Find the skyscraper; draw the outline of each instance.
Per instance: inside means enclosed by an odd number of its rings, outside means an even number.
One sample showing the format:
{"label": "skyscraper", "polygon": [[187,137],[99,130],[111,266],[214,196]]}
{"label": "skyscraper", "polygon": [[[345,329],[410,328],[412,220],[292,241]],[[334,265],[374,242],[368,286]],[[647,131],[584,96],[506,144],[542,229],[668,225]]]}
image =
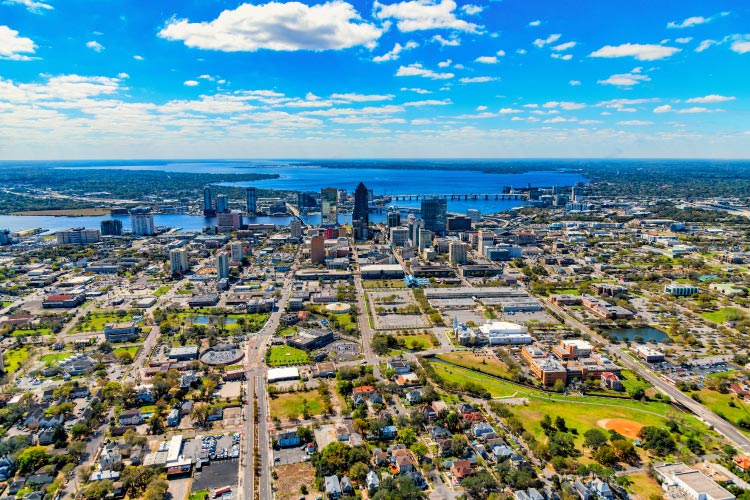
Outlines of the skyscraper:
{"label": "skyscraper", "polygon": [[470,218],[473,224],[474,223],[479,223],[481,220],[481,211],[477,209],[467,209],[466,216]]}
{"label": "skyscraper", "polygon": [[389,209],[387,215],[387,226],[389,229],[391,228],[400,226],[401,221],[400,216],[401,215],[399,211],[395,209]]}
{"label": "skyscraper", "polygon": [[216,212],[213,208],[211,197],[211,190],[210,186],[205,186],[204,191],[203,210],[204,216],[209,217],[214,216]]}
{"label": "skyscraper", "polygon": [[411,242],[411,246],[418,246],[419,242],[419,230],[425,228],[424,220],[416,218],[410,213],[408,221],[409,234],[409,238]]}
{"label": "skyscraper", "polygon": [[136,236],[151,235],[155,234],[153,216],[149,207],[139,206],[141,207],[136,207],[130,210],[132,235]]}
{"label": "skyscraper", "polygon": [[216,261],[217,279],[221,280],[229,277],[229,254],[222,252],[217,255]]}
{"label": "skyscraper", "polygon": [[336,188],[323,188],[321,191],[321,226],[335,226],[338,224],[337,213],[337,204],[338,192]]}
{"label": "skyscraper", "polygon": [[244,251],[243,244],[241,241],[231,242],[230,248],[231,252],[231,260],[235,262],[241,262],[244,255]]}
{"label": "skyscraper", "polygon": [[441,233],[446,230],[447,208],[447,202],[445,198],[427,198],[422,200],[421,205],[421,214],[424,221],[424,227],[434,233]]}
{"label": "skyscraper", "polygon": [[171,273],[183,273],[189,270],[189,265],[188,254],[187,250],[183,249],[173,249],[169,251],[170,263],[170,269]]}
{"label": "skyscraper", "polygon": [[321,263],[325,260],[324,243],[325,240],[324,235],[320,234],[319,235],[313,236],[310,240],[310,259],[312,264],[317,264]]}
{"label": "skyscraper", "polygon": [[296,218],[290,221],[290,229],[291,237],[296,238],[300,238],[302,235],[302,222],[298,219]]}
{"label": "skyscraper", "polygon": [[110,220],[105,220],[101,221],[100,225],[101,235],[117,236],[122,235],[122,221],[115,219]]}
{"label": "skyscraper", "polygon": [[464,243],[457,240],[450,242],[449,247],[449,259],[451,263],[455,263],[462,264],[466,263],[467,259],[467,245]]}
{"label": "skyscraper", "polygon": [[246,203],[248,215],[252,216],[256,214],[257,210],[257,193],[255,187],[248,187],[246,190]]}
{"label": "skyscraper", "polygon": [[228,201],[226,195],[218,195],[217,198],[216,212],[219,213],[225,213],[229,212],[229,208]]}
{"label": "skyscraper", "polygon": [[361,181],[356,188],[354,194],[354,209],[352,218],[354,233],[354,238],[357,240],[364,240],[368,239],[369,214],[368,207],[368,199],[369,195],[368,190],[364,184]]}
{"label": "skyscraper", "polygon": [[419,229],[418,236],[419,241],[418,242],[418,247],[420,252],[421,252],[430,247],[432,242],[432,237],[433,233],[427,229]]}

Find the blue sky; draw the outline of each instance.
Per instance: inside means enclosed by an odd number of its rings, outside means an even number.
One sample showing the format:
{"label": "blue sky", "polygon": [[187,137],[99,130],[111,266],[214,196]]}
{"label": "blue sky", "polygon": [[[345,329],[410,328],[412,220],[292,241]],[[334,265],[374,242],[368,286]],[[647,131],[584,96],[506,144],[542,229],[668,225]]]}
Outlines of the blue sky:
{"label": "blue sky", "polygon": [[376,0],[249,3],[197,0],[0,0],[0,159],[346,157],[673,157],[750,158],[750,4],[744,1],[545,0]]}

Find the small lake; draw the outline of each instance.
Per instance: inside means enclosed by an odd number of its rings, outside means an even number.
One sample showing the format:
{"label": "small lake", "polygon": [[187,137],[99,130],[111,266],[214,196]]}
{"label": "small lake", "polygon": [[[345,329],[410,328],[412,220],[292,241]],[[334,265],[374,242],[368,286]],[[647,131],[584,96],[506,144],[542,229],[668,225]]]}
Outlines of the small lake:
{"label": "small lake", "polygon": [[[203,325],[209,325],[211,321],[211,317],[204,315],[198,315],[196,316],[191,316],[190,318],[194,324]],[[236,323],[235,319],[226,316],[225,321],[225,325],[231,325]]]}
{"label": "small lake", "polygon": [[611,329],[602,333],[606,333],[609,338],[620,341],[625,340],[635,342],[638,336],[640,341],[652,343],[660,343],[669,340],[669,336],[664,332],[658,329],[651,327],[641,327],[637,328],[623,328]]}

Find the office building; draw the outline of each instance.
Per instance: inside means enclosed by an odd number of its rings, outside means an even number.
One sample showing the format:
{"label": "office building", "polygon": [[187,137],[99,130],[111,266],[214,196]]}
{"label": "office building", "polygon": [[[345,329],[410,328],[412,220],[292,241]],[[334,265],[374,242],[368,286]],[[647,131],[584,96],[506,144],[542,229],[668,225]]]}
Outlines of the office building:
{"label": "office building", "polygon": [[225,213],[229,212],[229,207],[228,200],[226,195],[218,195],[217,197],[216,212],[219,213]]}
{"label": "office building", "polygon": [[408,245],[409,237],[409,229],[405,227],[390,227],[390,238],[392,246],[402,247]]}
{"label": "office building", "polygon": [[480,255],[484,256],[486,249],[494,245],[494,239],[495,235],[492,231],[480,230],[478,233],[478,251]]}
{"label": "office building", "polygon": [[73,228],[56,232],[57,244],[67,244],[78,245],[98,242],[100,239],[100,231],[93,229],[87,229],[80,227],[82,228]]}
{"label": "office building", "polygon": [[183,249],[174,249],[169,251],[170,263],[170,270],[172,274],[179,273],[183,273],[189,270],[189,265],[188,254],[187,250]]}
{"label": "office building", "polygon": [[420,229],[418,235],[418,247],[420,253],[431,246],[432,238],[432,231],[425,229]]}
{"label": "office building", "polygon": [[447,218],[446,227],[448,231],[456,232],[463,231],[470,231],[472,228],[472,220],[468,217],[458,215]]}
{"label": "office building", "polygon": [[301,220],[294,218],[290,223],[290,229],[291,237],[294,238],[300,238],[302,235],[302,224]]}
{"label": "office building", "polygon": [[427,198],[422,200],[421,205],[421,215],[424,222],[424,227],[434,233],[441,233],[446,230],[447,208],[447,200],[444,198]]}
{"label": "office building", "polygon": [[337,207],[338,191],[334,188],[323,188],[321,191],[321,226],[334,226],[338,225],[337,212]]}
{"label": "office building", "polygon": [[665,292],[671,294],[675,296],[690,296],[699,293],[699,288],[696,286],[688,284],[674,283],[665,286]]}
{"label": "office building", "polygon": [[204,216],[209,217],[214,216],[216,212],[213,208],[211,196],[211,188],[207,185],[204,189],[203,210]]}
{"label": "office building", "polygon": [[477,209],[467,209],[466,216],[470,218],[473,224],[474,223],[479,223],[481,220],[481,211]]}
{"label": "office building", "polygon": [[246,190],[246,207],[248,215],[252,216],[256,214],[257,210],[257,192],[255,187],[248,187]]}
{"label": "office building", "polygon": [[229,254],[222,252],[217,255],[216,261],[217,279],[221,280],[229,277]]}
{"label": "office building", "polygon": [[300,212],[305,213],[308,209],[317,207],[317,204],[315,198],[312,194],[308,193],[300,192],[297,196],[297,205]]}
{"label": "office building", "polygon": [[423,219],[417,219],[411,214],[408,221],[409,237],[412,246],[417,246],[419,241],[419,230],[425,227]]}
{"label": "office building", "polygon": [[153,214],[151,214],[151,209],[148,207],[139,206],[132,209],[130,211],[132,234],[136,236],[142,236],[153,235],[155,234]]}
{"label": "office building", "polygon": [[354,209],[352,217],[354,234],[355,240],[364,240],[368,239],[369,234],[369,220],[368,199],[369,195],[368,190],[364,184],[361,181],[356,188],[354,194]]}
{"label": "office building", "polygon": [[244,251],[243,244],[241,241],[231,242],[230,248],[231,252],[231,260],[234,262],[241,262],[244,255]]}
{"label": "office building", "polygon": [[313,264],[318,264],[322,263],[325,259],[325,252],[324,247],[325,239],[324,235],[321,234],[314,236],[310,239],[310,259]]}
{"label": "office building", "polygon": [[238,212],[218,212],[217,215],[217,227],[220,232],[230,232],[239,229],[241,222],[241,214]]}
{"label": "office building", "polygon": [[6,229],[2,229],[4,230],[0,230],[0,245],[10,245],[12,242],[10,235],[10,230]]}
{"label": "office building", "polygon": [[580,203],[583,199],[583,190],[582,186],[577,185],[572,187],[571,192],[571,196],[570,201],[574,202],[575,203]]}
{"label": "office building", "polygon": [[467,251],[468,247],[465,243],[458,241],[452,241],[449,245],[449,259],[451,263],[463,264],[467,262]]}
{"label": "office building", "polygon": [[113,219],[111,220],[103,220],[100,224],[100,229],[101,235],[113,236],[117,236],[122,235],[122,221]]}
{"label": "office building", "polygon": [[401,220],[401,215],[399,211],[394,209],[390,209],[387,213],[387,225],[388,229],[395,227],[400,226]]}

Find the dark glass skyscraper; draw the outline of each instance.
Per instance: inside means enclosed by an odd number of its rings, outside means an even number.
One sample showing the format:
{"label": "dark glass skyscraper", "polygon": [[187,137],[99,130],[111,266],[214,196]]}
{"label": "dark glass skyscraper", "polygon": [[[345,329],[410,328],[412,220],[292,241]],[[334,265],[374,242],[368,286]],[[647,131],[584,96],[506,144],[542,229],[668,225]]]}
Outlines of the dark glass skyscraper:
{"label": "dark glass skyscraper", "polygon": [[257,211],[257,192],[255,187],[248,187],[246,190],[246,205],[248,214],[251,216],[255,215]]}
{"label": "dark glass skyscraper", "polygon": [[204,193],[203,210],[204,216],[210,217],[211,216],[215,216],[215,211],[212,205],[211,192],[211,188],[207,185],[204,189]]}
{"label": "dark glass skyscraper", "polygon": [[446,230],[447,210],[447,200],[444,198],[427,198],[422,200],[421,205],[421,214],[424,221],[425,229],[432,231],[434,233],[441,233]]}
{"label": "dark glass skyscraper", "polygon": [[354,209],[352,219],[355,239],[364,240],[368,238],[369,214],[368,206],[369,192],[365,185],[361,181],[356,188],[354,194]]}

